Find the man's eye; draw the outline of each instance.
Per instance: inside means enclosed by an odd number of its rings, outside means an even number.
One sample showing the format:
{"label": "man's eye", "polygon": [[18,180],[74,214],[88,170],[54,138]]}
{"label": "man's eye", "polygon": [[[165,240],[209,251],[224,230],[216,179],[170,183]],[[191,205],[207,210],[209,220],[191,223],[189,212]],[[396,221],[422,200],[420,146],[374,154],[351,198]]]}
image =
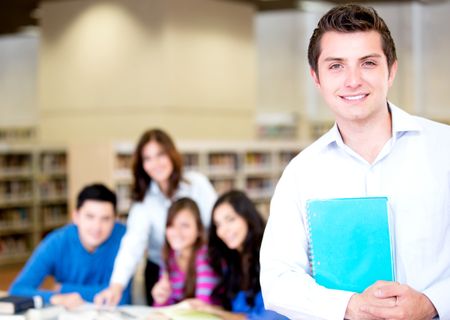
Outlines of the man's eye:
{"label": "man's eye", "polygon": [[329,69],[334,70],[340,69],[342,66],[341,64],[333,64],[331,65],[330,65]]}
{"label": "man's eye", "polygon": [[362,64],[365,66],[369,67],[373,67],[377,65],[374,61],[366,61]]}

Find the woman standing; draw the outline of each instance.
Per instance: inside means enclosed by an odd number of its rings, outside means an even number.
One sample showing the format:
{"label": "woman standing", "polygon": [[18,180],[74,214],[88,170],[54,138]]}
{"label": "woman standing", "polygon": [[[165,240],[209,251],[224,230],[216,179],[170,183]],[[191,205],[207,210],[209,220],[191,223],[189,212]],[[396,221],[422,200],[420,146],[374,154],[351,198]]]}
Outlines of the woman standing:
{"label": "woman standing", "polygon": [[220,279],[212,294],[212,299],[222,304],[222,310],[197,300],[190,302],[194,308],[218,315],[221,319],[230,320],[252,319],[277,320],[286,319],[285,317],[264,308],[259,279],[260,270],[259,255],[261,243],[265,225],[261,216],[250,199],[242,191],[230,191],[220,196],[215,204],[212,213],[212,222],[209,231],[209,255],[211,266]]}
{"label": "woman standing", "polygon": [[134,202],[128,216],[127,229],[117,256],[109,287],[97,295],[95,302],[99,304],[116,305],[120,299],[122,292],[132,277],[147,247],[147,263],[145,271],[145,282],[147,302],[152,305],[151,289],[158,280],[160,266],[162,262],[161,253],[164,240],[166,221],[168,209],[173,201],[182,197],[188,197],[194,200],[199,207],[203,224],[208,228],[210,221],[210,212],[217,195],[207,177],[195,172],[183,172],[182,158],[168,134],[159,129],[152,129],[145,132],[140,138],[135,151],[132,170],[134,179],[132,194]]}

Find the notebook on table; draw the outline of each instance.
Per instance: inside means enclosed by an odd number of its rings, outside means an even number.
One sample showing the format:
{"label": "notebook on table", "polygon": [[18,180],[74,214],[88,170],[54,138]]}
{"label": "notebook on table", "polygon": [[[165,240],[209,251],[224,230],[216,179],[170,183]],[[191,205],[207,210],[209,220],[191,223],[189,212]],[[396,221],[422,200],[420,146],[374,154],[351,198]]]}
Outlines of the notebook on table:
{"label": "notebook on table", "polygon": [[309,237],[309,250],[312,275],[317,283],[328,288],[357,292],[361,292],[378,280],[395,281],[394,251],[391,220],[389,216],[388,201],[387,197],[364,197],[360,198],[344,198],[307,200],[307,218]]}

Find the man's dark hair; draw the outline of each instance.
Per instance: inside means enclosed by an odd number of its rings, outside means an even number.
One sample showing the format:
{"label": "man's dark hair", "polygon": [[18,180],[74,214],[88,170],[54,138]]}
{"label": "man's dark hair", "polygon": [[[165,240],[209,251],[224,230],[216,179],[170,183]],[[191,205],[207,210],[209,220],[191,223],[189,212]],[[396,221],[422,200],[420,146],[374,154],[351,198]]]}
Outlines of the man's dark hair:
{"label": "man's dark hair", "polygon": [[108,188],[104,185],[99,183],[89,185],[85,186],[78,194],[76,208],[79,209],[83,205],[85,201],[90,200],[102,201],[111,203],[113,206],[114,212],[116,212],[116,205],[117,201],[115,193]]}
{"label": "man's dark hair", "polygon": [[381,35],[383,51],[386,57],[389,70],[390,71],[392,66],[397,59],[396,54],[395,44],[391,36],[389,29],[384,21],[373,8],[355,4],[347,4],[334,7],[325,14],[320,20],[310,39],[308,50],[308,60],[310,67],[318,74],[318,61],[321,51],[321,39],[326,32],[334,31],[343,33],[375,31]]}

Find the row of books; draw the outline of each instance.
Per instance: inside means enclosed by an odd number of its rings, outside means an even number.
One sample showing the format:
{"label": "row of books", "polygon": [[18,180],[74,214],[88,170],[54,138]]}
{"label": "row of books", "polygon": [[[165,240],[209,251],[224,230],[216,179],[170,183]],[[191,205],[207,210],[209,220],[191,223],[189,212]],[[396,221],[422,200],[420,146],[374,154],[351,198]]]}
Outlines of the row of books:
{"label": "row of books", "polygon": [[[8,154],[4,155],[0,155],[0,174],[4,175],[31,173],[32,169],[32,158],[31,154]],[[51,172],[59,170],[66,170],[67,164],[67,158],[65,154],[61,153],[42,153],[39,158],[40,170],[43,172]]]}
{"label": "row of books", "polygon": [[17,235],[13,235],[15,236],[8,236],[0,237],[0,257],[7,257],[19,255],[24,254],[28,252],[27,237],[25,236]]}
{"label": "row of books", "polygon": [[26,227],[30,225],[30,208],[11,208],[9,209],[4,209],[0,211],[0,230],[5,229],[12,227]]}

